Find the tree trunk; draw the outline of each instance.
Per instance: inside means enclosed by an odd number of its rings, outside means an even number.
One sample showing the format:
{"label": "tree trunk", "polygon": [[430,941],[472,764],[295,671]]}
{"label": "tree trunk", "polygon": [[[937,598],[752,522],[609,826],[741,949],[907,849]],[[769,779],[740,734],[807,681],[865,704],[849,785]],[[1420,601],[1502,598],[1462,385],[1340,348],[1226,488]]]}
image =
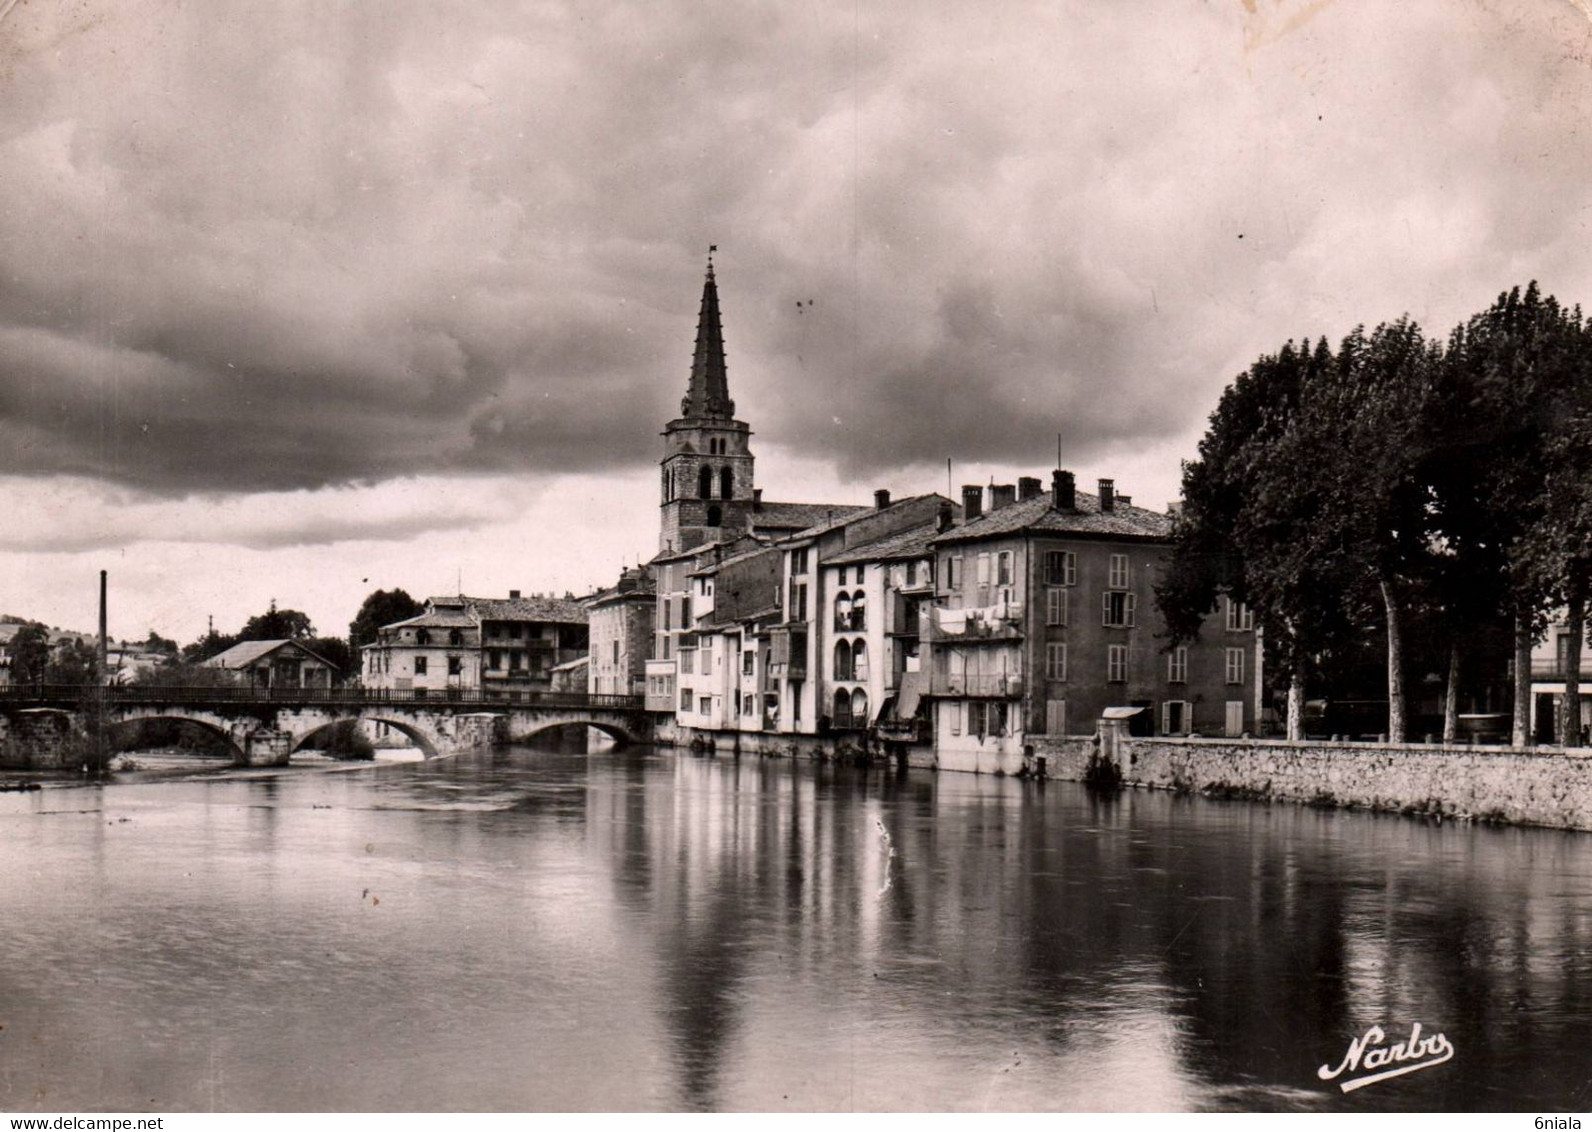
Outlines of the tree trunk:
{"label": "tree trunk", "polygon": [[1512,736],[1512,746],[1518,748],[1528,747],[1534,744],[1530,729],[1531,659],[1532,635],[1529,620],[1517,614],[1514,627],[1514,702]]}
{"label": "tree trunk", "polygon": [[1383,576],[1380,585],[1386,611],[1387,645],[1388,716],[1388,738],[1391,743],[1403,743],[1406,739],[1406,710],[1403,671],[1403,653],[1402,630],[1399,607],[1390,580]]}
{"label": "tree trunk", "polygon": [[1460,669],[1460,648],[1456,640],[1450,643],[1449,652],[1448,677],[1445,689],[1443,733],[1442,740],[1445,745],[1454,744],[1457,740],[1457,722],[1458,684]]}
{"label": "tree trunk", "polygon": [[1304,666],[1302,660],[1295,660],[1292,666],[1287,694],[1287,739],[1294,742],[1301,741],[1303,737],[1303,720],[1305,696]]}
{"label": "tree trunk", "polygon": [[1566,639],[1566,669],[1564,675],[1564,693],[1561,699],[1558,720],[1559,742],[1564,747],[1580,747],[1581,722],[1579,668],[1583,647],[1585,616],[1585,592],[1582,584],[1572,584],[1567,595]]}

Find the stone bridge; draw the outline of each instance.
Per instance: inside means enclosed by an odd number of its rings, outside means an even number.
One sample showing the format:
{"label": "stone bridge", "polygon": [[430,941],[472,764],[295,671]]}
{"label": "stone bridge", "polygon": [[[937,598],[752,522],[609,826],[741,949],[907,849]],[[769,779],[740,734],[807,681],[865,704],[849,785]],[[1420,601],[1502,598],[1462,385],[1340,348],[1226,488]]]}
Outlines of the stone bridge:
{"label": "stone bridge", "polygon": [[572,726],[592,727],[623,743],[651,740],[654,726],[639,697],[522,691],[516,699],[482,697],[480,693],[417,695],[413,692],[363,690],[207,688],[14,686],[0,689],[0,765],[45,767],[77,765],[93,721],[101,712],[114,737],[114,729],[143,720],[174,720],[194,724],[225,740],[238,765],[284,765],[295,751],[312,747],[332,729],[359,721],[384,724],[407,737],[428,758],[501,742],[522,741],[544,730]]}

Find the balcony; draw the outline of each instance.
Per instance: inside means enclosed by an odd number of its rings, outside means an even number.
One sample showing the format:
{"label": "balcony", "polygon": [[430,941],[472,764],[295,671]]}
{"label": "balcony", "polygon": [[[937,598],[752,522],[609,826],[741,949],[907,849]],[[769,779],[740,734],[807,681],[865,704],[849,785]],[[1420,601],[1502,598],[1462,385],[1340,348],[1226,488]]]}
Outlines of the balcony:
{"label": "balcony", "polygon": [[[1531,666],[1531,676],[1534,681],[1547,682],[1561,682],[1565,680],[1570,667],[1566,657],[1547,659],[1533,659]],[[1579,681],[1584,684],[1592,683],[1592,653],[1583,655],[1578,674]]]}
{"label": "balcony", "polygon": [[929,641],[938,644],[973,644],[989,642],[1014,642],[1023,640],[1021,603],[1008,603],[983,609],[955,610],[934,607],[929,623]]}
{"label": "balcony", "polygon": [[931,694],[938,696],[956,696],[982,698],[1019,698],[1023,693],[1023,680],[1020,674],[965,674],[937,673],[931,677]]}
{"label": "balcony", "polygon": [[922,613],[923,607],[920,600],[897,593],[887,609],[886,634],[895,637],[920,638],[922,631]]}

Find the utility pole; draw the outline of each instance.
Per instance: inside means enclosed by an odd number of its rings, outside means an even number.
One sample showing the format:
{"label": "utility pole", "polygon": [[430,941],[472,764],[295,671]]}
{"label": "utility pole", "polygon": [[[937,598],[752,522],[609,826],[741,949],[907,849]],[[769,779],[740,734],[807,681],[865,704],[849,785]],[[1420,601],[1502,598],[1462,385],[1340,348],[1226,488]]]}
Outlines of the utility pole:
{"label": "utility pole", "polygon": [[108,572],[101,569],[99,581],[99,607],[98,640],[95,686],[92,692],[95,757],[94,770],[97,776],[104,774],[108,766],[106,706],[106,684],[108,673],[107,593],[108,583]]}

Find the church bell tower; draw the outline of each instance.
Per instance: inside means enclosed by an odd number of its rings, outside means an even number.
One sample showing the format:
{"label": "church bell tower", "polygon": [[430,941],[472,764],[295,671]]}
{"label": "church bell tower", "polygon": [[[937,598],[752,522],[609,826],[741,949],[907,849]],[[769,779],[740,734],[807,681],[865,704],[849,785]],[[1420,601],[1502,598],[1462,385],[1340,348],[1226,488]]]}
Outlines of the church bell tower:
{"label": "church bell tower", "polygon": [[662,463],[660,552],[686,551],[707,542],[728,540],[746,529],[753,502],[753,457],[749,447],[750,430],[747,424],[734,418],[735,403],[729,398],[718,294],[710,249],[700,308],[694,356],[680,417],[664,426],[665,452]]}

